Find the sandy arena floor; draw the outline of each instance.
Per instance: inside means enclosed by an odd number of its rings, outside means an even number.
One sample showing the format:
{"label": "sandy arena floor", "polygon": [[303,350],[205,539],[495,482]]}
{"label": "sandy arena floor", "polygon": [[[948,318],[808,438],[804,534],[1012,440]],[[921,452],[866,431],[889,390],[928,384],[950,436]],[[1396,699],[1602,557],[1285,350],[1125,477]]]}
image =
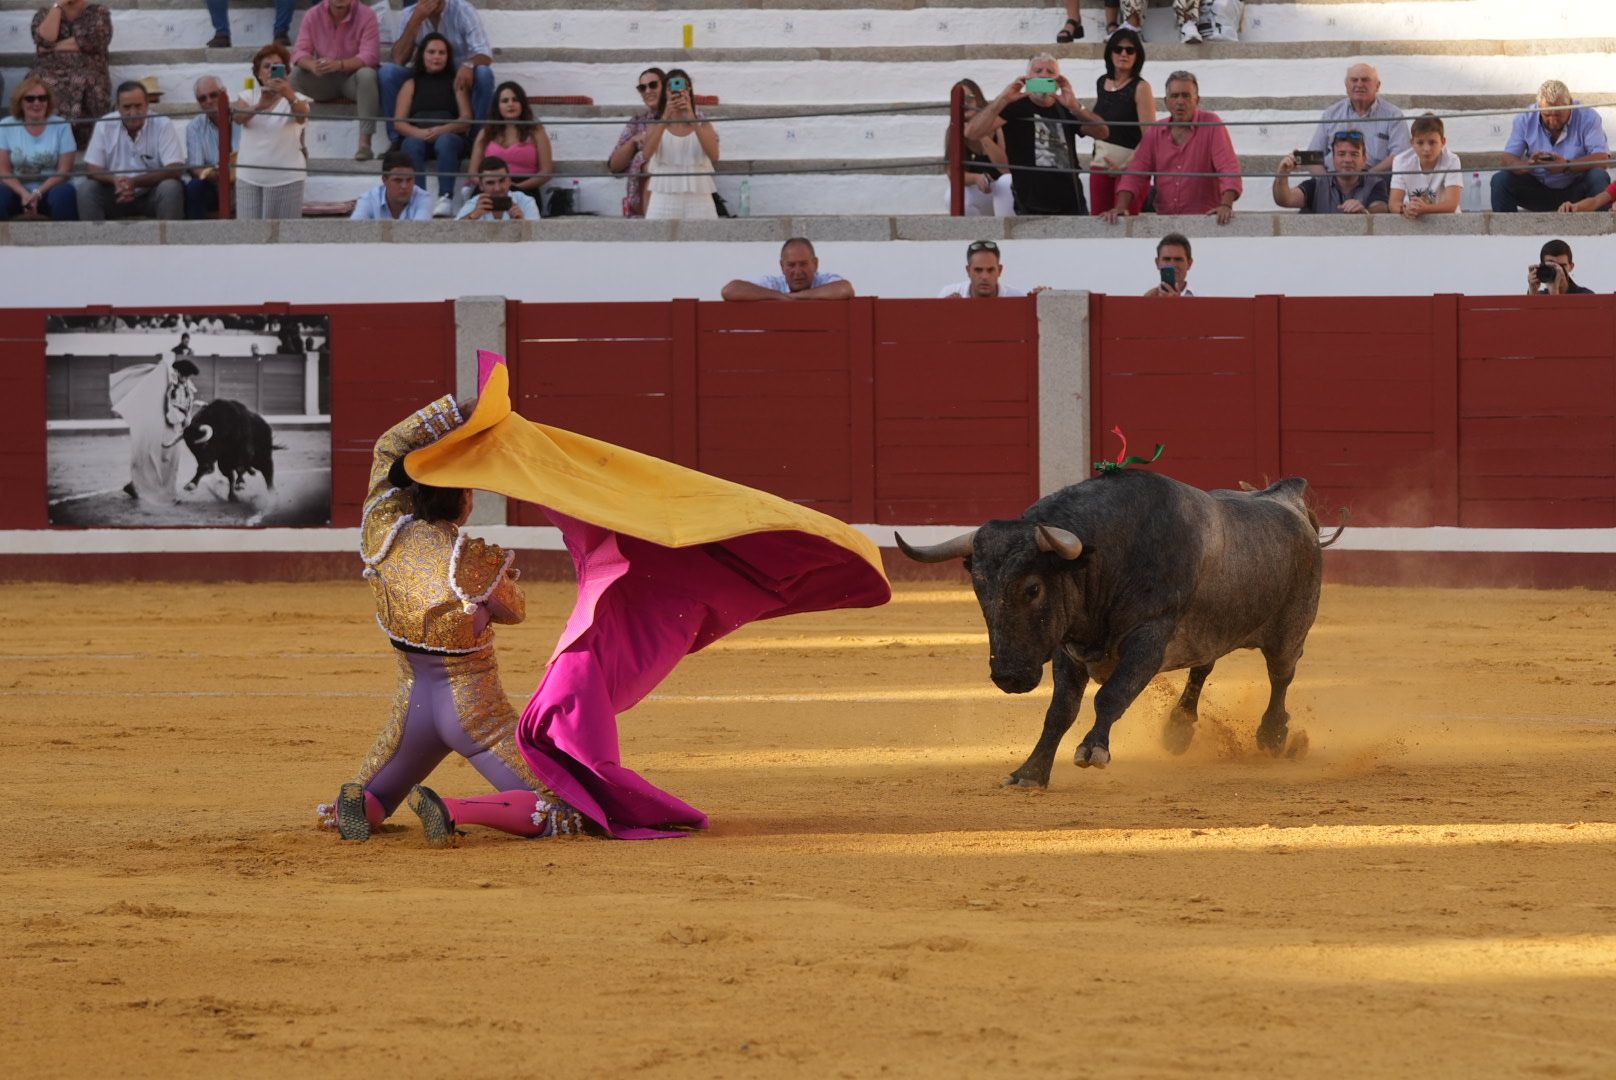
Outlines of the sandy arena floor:
{"label": "sandy arena floor", "polygon": [[[1290,703],[1312,751],[1298,763],[1256,757],[1251,738],[1266,692],[1256,654],[1227,659],[1209,681],[1197,745],[1177,759],[1156,745],[1171,691],[1156,685],[1115,731],[1111,769],[1079,772],[1067,741],[1048,792],[1003,791],[997,783],[1032,747],[1049,689],[1010,699],[986,681],[985,633],[966,590],[905,585],[889,608],[760,624],[688,662],[623,724],[626,761],[713,815],[710,834],[665,842],[520,841],[477,830],[454,852],[427,849],[408,810],[368,845],[345,845],[313,826],[312,808],[348,777],[383,719],[394,669],[359,582],[349,585],[76,587],[0,585],[0,684],[7,834],[0,870],[0,1013],[8,1076],[1065,1077],[1613,1077],[1616,1055],[1616,594],[1329,589]],[[570,601],[570,587],[537,585],[529,623],[500,637],[508,689],[530,691]],[[481,790],[476,774],[456,760],[433,781],[449,794]]]}

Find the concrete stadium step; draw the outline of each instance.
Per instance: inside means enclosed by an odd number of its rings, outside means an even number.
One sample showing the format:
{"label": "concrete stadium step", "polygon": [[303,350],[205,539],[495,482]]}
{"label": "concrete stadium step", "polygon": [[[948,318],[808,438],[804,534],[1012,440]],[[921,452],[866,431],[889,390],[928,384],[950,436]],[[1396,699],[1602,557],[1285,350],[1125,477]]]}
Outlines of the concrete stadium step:
{"label": "concrete stadium step", "polygon": [[[681,49],[687,25],[697,47],[776,46],[842,47],[893,44],[1050,44],[1063,19],[1059,8],[1020,0],[989,5],[875,2],[858,4],[775,3],[659,4],[536,4],[529,0],[492,0],[479,5],[495,45],[599,48],[602,42],[644,50]],[[1467,40],[1510,26],[1517,40],[1616,36],[1616,6],[1553,0],[1535,4],[1526,19],[1517,0],[1397,0],[1310,2],[1256,3],[1245,12],[1243,42],[1299,42],[1341,40]],[[114,5],[115,40],[122,49],[149,49],[204,42],[212,36],[212,25],[200,3],[182,7],[141,2]],[[269,40],[272,8],[237,4],[232,16],[234,39],[244,46]],[[33,9],[18,0],[0,1],[0,50],[13,48],[19,26],[23,45]],[[1146,35],[1150,43],[1175,44],[1178,35],[1168,5],[1158,4],[1147,14]],[[1092,3],[1082,16],[1090,43],[1099,40],[1104,28],[1100,6]]]}

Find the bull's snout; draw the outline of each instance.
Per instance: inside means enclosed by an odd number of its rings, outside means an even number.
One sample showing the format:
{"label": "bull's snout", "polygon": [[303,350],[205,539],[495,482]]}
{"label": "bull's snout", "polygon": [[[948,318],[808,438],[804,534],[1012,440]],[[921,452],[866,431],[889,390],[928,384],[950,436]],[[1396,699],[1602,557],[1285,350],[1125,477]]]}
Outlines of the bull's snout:
{"label": "bull's snout", "polygon": [[1020,694],[1027,693],[1037,688],[1041,680],[1042,668],[1020,669],[990,665],[990,676],[994,684],[1005,693]]}

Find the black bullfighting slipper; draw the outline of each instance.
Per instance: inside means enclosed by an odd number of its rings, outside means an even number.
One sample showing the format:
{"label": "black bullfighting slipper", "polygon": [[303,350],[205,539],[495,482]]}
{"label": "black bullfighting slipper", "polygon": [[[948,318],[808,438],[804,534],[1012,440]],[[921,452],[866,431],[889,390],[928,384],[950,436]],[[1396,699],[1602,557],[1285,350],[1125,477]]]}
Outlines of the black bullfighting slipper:
{"label": "black bullfighting slipper", "polygon": [[456,830],[454,821],[443,801],[434,791],[422,785],[416,785],[409,794],[407,801],[410,808],[419,818],[428,844],[435,847],[454,847]]}
{"label": "black bullfighting slipper", "polygon": [[336,807],[337,828],[342,839],[359,842],[367,841],[370,837],[371,830],[366,811],[363,785],[356,783],[345,783],[341,787]]}

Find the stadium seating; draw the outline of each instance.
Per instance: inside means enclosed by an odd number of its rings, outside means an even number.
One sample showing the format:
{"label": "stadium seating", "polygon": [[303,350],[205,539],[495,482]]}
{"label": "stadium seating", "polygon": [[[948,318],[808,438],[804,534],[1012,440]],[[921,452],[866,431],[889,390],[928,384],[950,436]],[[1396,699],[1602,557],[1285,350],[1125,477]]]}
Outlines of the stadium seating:
{"label": "stadium seating", "polygon": [[[622,119],[636,107],[632,86],[639,71],[652,64],[687,66],[702,93],[718,95],[724,154],[719,187],[733,206],[740,175],[751,173],[752,214],[932,214],[946,211],[946,185],[940,163],[947,91],[957,77],[973,77],[991,94],[1024,69],[1025,57],[1044,48],[1059,55],[1081,96],[1090,97],[1099,66],[1100,0],[1085,0],[1086,40],[1067,47],[1052,44],[1060,7],[1013,0],[864,0],[854,9],[844,0],[709,0],[682,11],[649,0],[606,0],[562,6],[555,0],[481,0],[500,78],[518,79],[533,95],[585,95],[592,106],[544,106],[562,178],[577,177],[584,209],[615,215],[621,181],[600,175]],[[1362,58],[1380,66],[1386,98],[1408,111],[1516,110],[1528,104],[1544,78],[1560,78],[1584,101],[1616,101],[1616,74],[1607,59],[1616,31],[1616,3],[1540,0],[1527,10],[1516,0],[1341,2],[1337,0],[1250,0],[1241,43],[1178,44],[1164,0],[1153,0],[1147,24],[1147,76],[1160,92],[1166,72],[1183,66],[1199,74],[1206,106],[1230,121],[1255,122],[1233,133],[1244,171],[1264,172],[1312,131],[1282,122],[1311,118],[1341,95],[1345,67]],[[200,0],[105,0],[114,11],[113,80],[156,76],[167,93],[164,109],[185,109],[191,80],[209,72],[239,87],[255,47],[269,38],[270,0],[236,0],[232,14],[236,49],[203,50],[212,29]],[[318,106],[308,134],[311,201],[350,198],[372,182],[375,166],[347,160],[353,141],[352,106]],[[1508,114],[1452,120],[1449,144],[1484,182],[1509,132]],[[31,61],[27,27],[35,4],[0,0],[0,67],[12,87]],[[1249,181],[1241,210],[1272,209],[1266,177]],[[1607,127],[1616,132],[1616,108],[1604,108]],[[695,48],[681,48],[688,25]]]}

